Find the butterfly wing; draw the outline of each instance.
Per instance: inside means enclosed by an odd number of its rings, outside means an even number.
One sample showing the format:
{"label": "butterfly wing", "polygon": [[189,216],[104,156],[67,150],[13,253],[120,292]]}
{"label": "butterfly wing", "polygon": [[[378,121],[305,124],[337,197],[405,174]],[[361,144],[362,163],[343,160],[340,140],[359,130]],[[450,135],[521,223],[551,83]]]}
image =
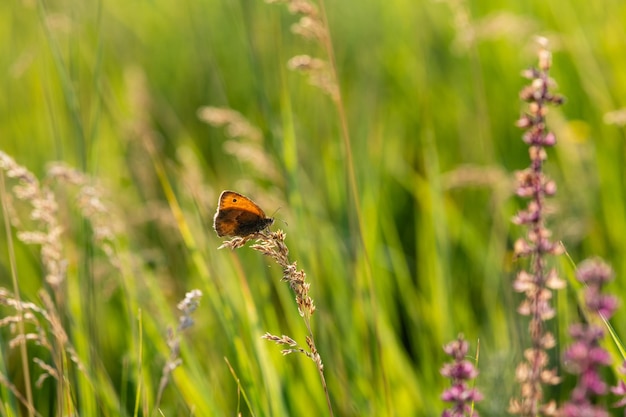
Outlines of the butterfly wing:
{"label": "butterfly wing", "polygon": [[267,218],[262,209],[251,200],[241,194],[231,191],[224,191],[220,196],[218,208],[214,220],[214,228],[219,236],[246,236],[260,231],[270,226],[274,222],[273,218]]}
{"label": "butterfly wing", "polygon": [[214,228],[219,237],[228,236],[246,236],[260,231],[270,226],[274,220],[273,218],[263,218],[252,212],[239,209],[222,209],[216,215],[214,221]]}
{"label": "butterfly wing", "polygon": [[236,210],[218,210],[214,218],[214,228],[216,232],[219,237],[228,236],[234,236],[237,234],[235,232],[237,228],[237,222],[236,218],[238,214]]}
{"label": "butterfly wing", "polygon": [[273,219],[259,216],[258,215],[248,211],[244,211],[237,216],[237,227],[235,233],[239,236],[244,236],[255,233],[259,232],[269,226],[273,223]]}

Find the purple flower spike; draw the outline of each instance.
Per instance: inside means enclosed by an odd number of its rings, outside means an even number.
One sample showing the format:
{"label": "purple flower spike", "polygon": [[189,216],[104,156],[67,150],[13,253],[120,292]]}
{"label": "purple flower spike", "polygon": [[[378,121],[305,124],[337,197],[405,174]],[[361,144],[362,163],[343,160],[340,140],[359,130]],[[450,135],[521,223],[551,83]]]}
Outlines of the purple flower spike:
{"label": "purple flower spike", "polygon": [[547,42],[544,38],[540,41],[539,66],[525,71],[521,74],[531,82],[520,91],[520,98],[528,104],[522,116],[517,120],[516,125],[523,130],[522,141],[528,145],[530,166],[516,173],[516,195],[529,201],[513,218],[513,223],[522,226],[527,230],[525,236],[514,243],[514,252],[517,258],[529,258],[529,267],[519,272],[513,284],[513,289],[525,296],[517,310],[521,315],[528,317],[531,346],[524,353],[524,359],[516,368],[516,379],[520,385],[521,398],[512,398],[508,412],[523,416],[543,416],[554,415],[557,405],[552,401],[545,403],[543,397],[543,386],[557,384],[561,381],[555,369],[547,369],[548,361],[547,349],[554,347],[554,337],[546,328],[545,322],[557,314],[552,306],[552,291],[564,288],[565,283],[548,264],[549,256],[562,254],[562,250],[559,244],[551,239],[551,231],[545,226],[546,210],[546,199],[555,195],[557,191],[556,183],[547,177],[543,170],[543,166],[548,156],[546,149],[553,147],[558,143],[554,133],[548,130],[546,119],[549,105],[561,104],[562,100],[549,91],[553,83],[550,78],[551,54],[546,47]]}
{"label": "purple flower spike", "polygon": [[464,340],[462,335],[459,335],[457,339],[444,346],[444,352],[453,358],[452,362],[444,364],[440,372],[445,377],[451,379],[451,386],[442,393],[441,399],[446,402],[452,403],[451,407],[443,411],[442,417],[478,417],[478,413],[473,410],[473,404],[478,401],[482,400],[483,396],[477,389],[469,387],[468,382],[473,379],[478,375],[478,371],[471,362],[465,359],[469,346],[468,342]]}
{"label": "purple flower spike", "polygon": [[[611,317],[617,306],[617,299],[613,297],[602,294],[602,287],[613,278],[613,273],[610,267],[598,259],[583,261],[578,268],[576,276],[578,280],[586,285],[584,289],[584,308],[588,313],[587,322],[573,324],[570,328],[570,334],[575,341],[566,350],[564,354],[564,363],[567,370],[578,376],[578,380],[569,400],[561,407],[559,415],[564,417],[579,416],[603,417],[610,415],[599,403],[598,398],[607,395],[609,388],[601,375],[602,368],[611,364],[611,358],[609,354],[600,344],[604,334],[604,324],[597,318],[598,314],[605,320]],[[626,385],[622,383],[610,389],[614,394],[621,395],[626,394]],[[626,402],[622,400],[615,405],[623,406]]]}

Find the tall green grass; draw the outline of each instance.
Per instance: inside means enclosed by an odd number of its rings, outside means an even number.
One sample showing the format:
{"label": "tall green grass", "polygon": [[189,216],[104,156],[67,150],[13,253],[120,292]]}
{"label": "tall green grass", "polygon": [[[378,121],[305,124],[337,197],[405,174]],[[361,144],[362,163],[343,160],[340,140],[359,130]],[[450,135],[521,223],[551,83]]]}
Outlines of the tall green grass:
{"label": "tall green grass", "polygon": [[[220,190],[233,189],[250,196],[269,214],[275,211],[293,260],[306,272],[317,309],[311,321],[335,416],[439,415],[444,406],[439,396],[446,385],[438,370],[446,358],[441,347],[462,332],[473,347],[480,340],[479,385],[486,399],[477,407],[483,416],[502,416],[517,388],[513,376],[526,342],[526,323],[514,311],[520,299],[510,286],[521,265],[512,257],[512,244],[523,232],[509,222],[521,202],[513,194],[513,171],[527,166],[527,151],[514,124],[520,113],[520,71],[536,62],[535,34],[548,36],[555,57],[551,74],[568,101],[547,118],[559,141],[545,168],[559,187],[549,225],[574,262],[599,254],[615,268],[617,278],[608,289],[617,294],[625,294],[626,248],[623,124],[605,123],[605,114],[625,107],[624,50],[626,6],[617,0],[583,4],[555,2],[326,2],[330,43],[303,40],[289,29],[298,19],[283,6],[254,1],[127,2],[114,0],[96,2],[27,0],[0,3],[0,28],[3,93],[0,99],[0,149],[32,173],[42,191],[59,205],[50,216],[62,229],[50,230],[50,221],[33,220],[31,200],[16,200],[14,179],[4,174],[3,207],[15,208],[10,229],[3,218],[0,242],[0,285],[18,305],[2,307],[2,318],[18,317],[25,327],[4,325],[0,332],[1,415],[28,415],[28,403],[41,415],[123,416],[220,415],[268,416],[329,415],[316,366],[304,355],[281,356],[280,348],[260,337],[267,332],[303,341],[307,335],[290,289],[281,281],[281,269],[252,249],[223,250],[211,226]],[[336,74],[341,103],[286,66],[291,57],[305,54],[324,60]],[[260,138],[230,136],[224,128],[208,125],[197,116],[204,105],[235,110],[260,131]],[[47,253],[19,239],[26,230],[50,233],[62,279],[58,285],[45,281]],[[558,294],[558,345],[567,344],[565,325],[576,318],[575,286]],[[181,313],[175,306],[195,287],[203,292],[192,327],[176,332]],[[172,370],[157,408],[156,402],[165,364],[179,358],[183,361]],[[11,343],[19,334],[39,334],[25,349]],[[624,310],[611,321],[617,335],[626,334]],[[47,371],[35,359],[59,372],[36,384]],[[572,263],[563,259],[560,270],[571,279]],[[77,170],[53,169],[52,161],[61,161]]]}

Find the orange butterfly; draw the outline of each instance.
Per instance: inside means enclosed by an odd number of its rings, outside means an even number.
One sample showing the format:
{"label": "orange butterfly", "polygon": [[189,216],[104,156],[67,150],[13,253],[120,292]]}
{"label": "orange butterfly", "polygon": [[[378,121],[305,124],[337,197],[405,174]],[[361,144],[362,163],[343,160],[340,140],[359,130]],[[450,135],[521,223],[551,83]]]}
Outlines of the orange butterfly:
{"label": "orange butterfly", "polygon": [[274,219],[266,217],[265,213],[258,205],[248,198],[236,192],[225,190],[220,194],[217,211],[214,217],[214,229],[219,237],[228,236],[237,236],[244,237],[262,231],[273,224]]}

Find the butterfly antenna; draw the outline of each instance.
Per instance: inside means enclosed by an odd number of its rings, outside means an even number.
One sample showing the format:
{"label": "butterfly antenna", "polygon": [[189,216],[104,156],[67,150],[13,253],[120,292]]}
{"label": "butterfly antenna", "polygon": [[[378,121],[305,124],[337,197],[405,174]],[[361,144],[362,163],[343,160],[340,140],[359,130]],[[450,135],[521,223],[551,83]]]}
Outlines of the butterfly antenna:
{"label": "butterfly antenna", "polygon": [[[280,207],[278,207],[272,214],[271,218],[275,218],[276,213],[282,208]],[[277,220],[282,222],[286,225],[284,226],[288,226],[288,223],[284,220],[279,218],[275,220]]]}

